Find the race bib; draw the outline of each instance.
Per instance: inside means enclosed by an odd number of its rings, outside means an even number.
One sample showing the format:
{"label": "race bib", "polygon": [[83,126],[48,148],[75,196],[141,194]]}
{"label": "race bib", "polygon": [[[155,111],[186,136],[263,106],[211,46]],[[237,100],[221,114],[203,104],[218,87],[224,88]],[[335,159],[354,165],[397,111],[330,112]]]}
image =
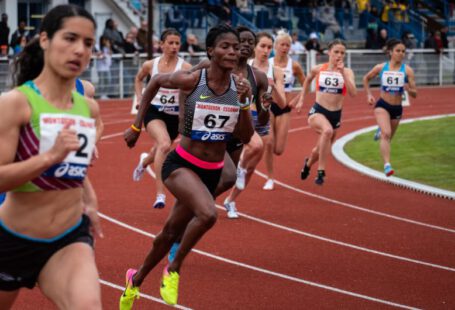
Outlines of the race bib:
{"label": "race bib", "polygon": [[54,165],[43,173],[44,176],[66,179],[81,180],[85,178],[87,171],[87,167],[91,160],[95,145],[96,133],[95,119],[80,116],[63,114],[40,114],[40,142],[39,153],[42,154],[52,148],[59,133],[65,124],[69,123],[71,129],[75,130],[79,139],[80,147],[77,151],[70,152],[62,162]]}
{"label": "race bib", "polygon": [[157,94],[154,98],[151,103],[158,111],[163,112],[167,114],[174,115],[179,115],[179,103],[178,98],[179,94],[179,90],[172,89],[160,88]]}
{"label": "race bib", "polygon": [[382,74],[382,81],[381,79],[382,90],[386,92],[403,92],[405,83],[405,76],[404,72],[398,71],[384,71]]}
{"label": "race bib", "polygon": [[319,91],[325,93],[338,94],[342,94],[344,85],[344,79],[342,75],[338,72],[326,71],[321,71],[319,75],[319,81],[318,79],[319,87]]}
{"label": "race bib", "polygon": [[211,142],[217,142],[228,141],[231,137],[239,116],[239,107],[237,106],[222,105],[209,103],[196,102],[192,128],[191,137],[193,140],[197,140]]}

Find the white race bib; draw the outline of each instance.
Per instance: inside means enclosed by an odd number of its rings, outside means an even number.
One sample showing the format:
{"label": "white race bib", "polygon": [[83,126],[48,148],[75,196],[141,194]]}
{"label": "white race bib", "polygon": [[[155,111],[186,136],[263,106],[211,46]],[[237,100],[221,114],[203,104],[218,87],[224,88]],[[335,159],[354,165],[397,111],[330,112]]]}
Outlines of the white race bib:
{"label": "white race bib", "polygon": [[174,115],[179,115],[179,89],[172,89],[160,88],[157,94],[154,98],[151,103],[158,111],[163,112],[167,114]]}
{"label": "white race bib", "polygon": [[320,92],[336,94],[342,94],[344,85],[344,79],[342,75],[338,72],[328,71],[321,71],[319,74],[319,81],[318,79],[319,86],[319,90]]}
{"label": "white race bib", "polygon": [[382,74],[382,81],[381,79],[382,90],[388,92],[403,92],[405,81],[405,75],[403,72],[399,71],[384,71]]}
{"label": "white race bib", "polygon": [[222,105],[209,103],[197,102],[196,103],[192,126],[191,137],[194,140],[213,142],[229,141],[238,119],[239,113],[239,106]]}
{"label": "white race bib", "polygon": [[65,124],[70,123],[70,128],[76,131],[80,144],[80,148],[76,151],[70,152],[62,162],[53,166],[43,173],[47,176],[66,179],[73,179],[80,180],[84,179],[89,164],[91,160],[95,145],[96,133],[96,127],[94,119],[81,116],[65,114],[48,114],[44,113],[40,115],[40,142],[39,153],[41,154],[48,151],[52,148],[59,133]]}

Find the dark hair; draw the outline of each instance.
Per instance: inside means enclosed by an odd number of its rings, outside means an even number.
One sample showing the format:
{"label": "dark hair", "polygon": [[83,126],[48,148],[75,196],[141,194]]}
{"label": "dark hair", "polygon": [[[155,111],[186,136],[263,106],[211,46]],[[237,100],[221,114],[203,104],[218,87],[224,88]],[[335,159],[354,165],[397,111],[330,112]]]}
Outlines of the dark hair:
{"label": "dark hair", "polygon": [[179,31],[178,31],[174,28],[167,28],[161,33],[160,40],[162,42],[164,42],[168,36],[173,35],[175,35],[181,38],[181,35]]}
{"label": "dark hair", "polygon": [[401,42],[403,41],[395,38],[393,38],[386,41],[386,47],[387,51],[392,51],[396,45],[401,44],[405,45],[403,44],[405,43]]}
{"label": "dark hair", "polygon": [[[235,35],[240,42],[240,40],[239,33],[233,28],[230,26],[226,24],[219,24],[219,25],[212,27],[207,34],[206,39],[206,48],[214,47],[215,46],[217,42],[219,37],[224,34],[231,33]],[[207,55],[210,60],[211,56],[207,54]]]}
{"label": "dark hair", "polygon": [[255,42],[255,46],[257,42],[257,38],[255,33],[249,28],[245,26],[241,26],[243,25],[239,26],[236,29],[240,36],[240,33],[245,32],[249,32],[253,35]]}
{"label": "dark hair", "polygon": [[[35,37],[34,39],[30,40],[19,55],[15,59],[13,65],[13,86],[18,86],[29,80],[32,80],[38,76],[44,67],[44,54],[39,42],[39,37]],[[52,39],[55,33],[62,28],[65,19],[69,17],[83,17],[91,21],[96,28],[96,23],[92,15],[84,9],[78,6],[72,5],[59,5],[50,10],[43,19],[38,33],[46,32],[48,38]]]}
{"label": "dark hair", "polygon": [[259,43],[260,39],[263,37],[270,38],[268,39],[272,40],[272,43],[274,43],[274,39],[272,35],[270,33],[263,31],[262,32],[258,32],[256,36],[256,44]]}
{"label": "dark hair", "polygon": [[109,29],[113,29],[114,24],[114,20],[111,18],[110,18],[106,20],[105,23],[105,28]]}
{"label": "dark hair", "polygon": [[338,45],[343,45],[346,49],[346,44],[343,40],[337,39],[336,39],[332,41],[328,44],[328,50],[330,50],[333,46]]}

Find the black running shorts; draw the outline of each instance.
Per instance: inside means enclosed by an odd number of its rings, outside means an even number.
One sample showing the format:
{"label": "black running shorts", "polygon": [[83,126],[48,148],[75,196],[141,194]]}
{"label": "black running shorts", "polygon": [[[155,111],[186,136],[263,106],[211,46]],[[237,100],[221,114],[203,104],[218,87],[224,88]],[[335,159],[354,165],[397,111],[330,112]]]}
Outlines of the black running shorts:
{"label": "black running shorts", "polygon": [[22,287],[33,288],[42,269],[50,258],[58,251],[68,245],[78,242],[86,243],[93,247],[93,238],[90,233],[90,219],[85,215],[83,215],[80,223],[71,228],[61,235],[51,239],[35,239],[20,235],[13,232],[6,227],[0,222],[0,291],[14,291]]}

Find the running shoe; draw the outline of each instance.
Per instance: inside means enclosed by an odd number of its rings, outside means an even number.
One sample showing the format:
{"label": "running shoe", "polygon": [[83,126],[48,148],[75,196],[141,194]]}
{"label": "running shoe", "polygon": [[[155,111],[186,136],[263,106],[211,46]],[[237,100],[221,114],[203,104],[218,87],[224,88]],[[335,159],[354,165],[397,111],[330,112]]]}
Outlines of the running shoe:
{"label": "running shoe", "polygon": [[119,308],[121,310],[131,310],[135,299],[139,299],[140,296],[139,287],[135,287],[133,284],[133,277],[135,273],[136,275],[137,270],[135,269],[128,269],[126,273],[126,282],[125,289],[120,299]]}
{"label": "running shoe", "polygon": [[141,153],[139,162],[135,169],[133,173],[133,180],[137,182],[138,181],[140,181],[144,173],[146,168],[143,165],[143,163],[145,159],[148,155],[148,153]]}
{"label": "running shoe", "polygon": [[269,191],[274,189],[274,180],[272,179],[268,179],[264,185],[263,188],[263,190],[265,190]]}
{"label": "running shoe", "polygon": [[157,209],[161,209],[165,207],[166,194],[158,194],[156,198],[156,200],[153,205],[153,208]]}
{"label": "running shoe", "polygon": [[384,167],[384,172],[387,177],[388,177],[394,174],[394,171],[390,164],[386,164]]}
{"label": "running shoe", "polygon": [[237,212],[236,205],[234,201],[229,202],[226,197],[226,199],[224,202],[224,206],[227,212],[227,217],[230,219],[235,219],[239,218],[239,216]]}
{"label": "running shoe", "polygon": [[247,170],[242,168],[239,166],[238,165],[237,172],[237,176],[235,186],[236,184],[237,189],[242,190],[244,190],[246,181],[246,174]]}
{"label": "running shoe", "polygon": [[163,275],[160,290],[160,294],[162,298],[165,302],[166,303],[170,305],[174,305],[177,304],[178,295],[179,275],[177,272],[168,272],[168,266],[166,266],[163,271]]}
{"label": "running shoe", "polygon": [[378,141],[379,140],[381,135],[381,130],[379,126],[376,130],[375,134],[374,135],[374,141]]}
{"label": "running shoe", "polygon": [[180,245],[178,242],[174,242],[169,252],[168,258],[168,262],[171,263],[174,259]]}
{"label": "running shoe", "polygon": [[315,183],[318,185],[322,185],[324,183],[325,171],[323,170],[318,170],[318,174],[316,178],[315,179]]}
{"label": "running shoe", "polygon": [[301,180],[304,180],[309,176],[310,172],[310,168],[307,164],[309,159],[307,158],[305,158],[304,166],[302,170],[301,171]]}

